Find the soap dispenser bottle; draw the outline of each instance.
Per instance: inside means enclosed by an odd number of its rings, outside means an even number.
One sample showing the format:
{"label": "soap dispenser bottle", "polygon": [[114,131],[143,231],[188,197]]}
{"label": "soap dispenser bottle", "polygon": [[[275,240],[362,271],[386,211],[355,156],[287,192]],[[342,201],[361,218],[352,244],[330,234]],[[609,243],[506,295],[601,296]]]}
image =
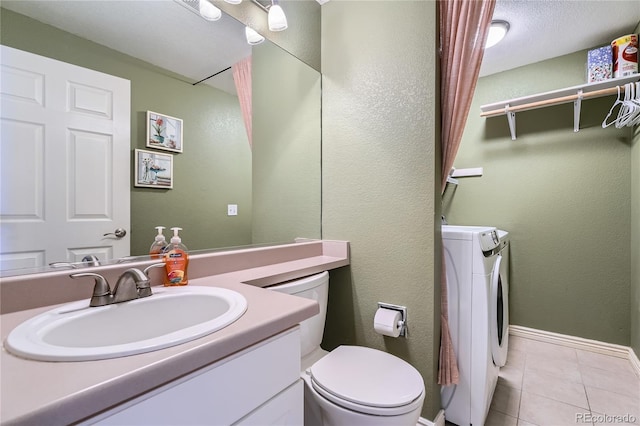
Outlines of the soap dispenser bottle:
{"label": "soap dispenser bottle", "polygon": [[149,254],[152,259],[160,259],[164,251],[168,244],[163,234],[165,227],[161,226],[154,227],[158,232],[153,243],[150,248]]}
{"label": "soap dispenser bottle", "polygon": [[163,260],[165,264],[166,274],[165,273],[164,284],[166,286],[180,286],[187,285],[188,283],[187,269],[189,261],[187,247],[182,243],[178,233],[183,228],[174,227],[170,229],[174,232],[174,234],[164,252]]}

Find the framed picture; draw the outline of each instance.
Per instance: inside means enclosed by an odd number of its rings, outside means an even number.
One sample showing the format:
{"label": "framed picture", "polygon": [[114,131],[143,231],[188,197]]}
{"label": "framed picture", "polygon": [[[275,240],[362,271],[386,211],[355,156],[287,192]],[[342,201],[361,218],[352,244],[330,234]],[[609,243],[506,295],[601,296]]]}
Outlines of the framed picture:
{"label": "framed picture", "polygon": [[147,116],[146,147],[181,153],[183,152],[183,120],[166,115],[150,111],[147,111]]}
{"label": "framed picture", "polygon": [[162,189],[169,189],[173,188],[173,155],[152,151],[143,150],[139,149],[135,149],[135,179],[134,186],[139,187],[144,187]]}

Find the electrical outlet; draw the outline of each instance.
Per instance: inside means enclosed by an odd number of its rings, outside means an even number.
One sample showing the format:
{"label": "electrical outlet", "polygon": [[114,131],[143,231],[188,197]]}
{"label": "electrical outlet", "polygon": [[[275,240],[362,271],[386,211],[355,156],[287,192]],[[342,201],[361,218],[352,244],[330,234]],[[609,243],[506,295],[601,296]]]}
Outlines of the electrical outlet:
{"label": "electrical outlet", "polygon": [[228,213],[227,211],[228,216],[234,216],[238,215],[238,208],[237,204],[228,204]]}

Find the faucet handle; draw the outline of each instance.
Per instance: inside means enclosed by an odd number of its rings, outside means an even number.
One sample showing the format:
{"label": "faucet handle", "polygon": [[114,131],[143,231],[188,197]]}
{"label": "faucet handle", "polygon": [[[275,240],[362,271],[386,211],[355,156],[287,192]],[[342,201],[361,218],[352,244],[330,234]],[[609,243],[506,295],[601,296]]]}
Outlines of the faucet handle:
{"label": "faucet handle", "polygon": [[91,299],[90,306],[102,306],[108,304],[109,300],[112,296],[110,287],[107,281],[102,275],[94,273],[76,273],[69,276],[74,279],[82,277],[92,277],[95,279],[94,283],[94,287],[93,294]]}
{"label": "faucet handle", "polygon": [[148,275],[148,271],[153,268],[164,267],[164,263],[157,263],[149,266],[142,271],[146,278],[146,281],[138,284],[138,289],[139,297],[147,297],[152,295],[151,285],[150,283],[150,279]]}

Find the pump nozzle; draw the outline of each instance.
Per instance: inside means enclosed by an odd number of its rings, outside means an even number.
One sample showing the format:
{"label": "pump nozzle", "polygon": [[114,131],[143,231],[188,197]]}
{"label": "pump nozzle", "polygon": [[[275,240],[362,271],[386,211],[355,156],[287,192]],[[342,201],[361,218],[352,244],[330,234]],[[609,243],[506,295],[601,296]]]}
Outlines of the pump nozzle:
{"label": "pump nozzle", "polygon": [[158,226],[154,228],[158,230],[158,233],[155,238],[155,241],[164,241],[165,239],[164,235],[163,234],[163,230],[166,228],[162,226]]}
{"label": "pump nozzle", "polygon": [[171,229],[174,233],[173,237],[171,238],[171,242],[172,244],[176,244],[181,243],[181,239],[178,234],[178,232],[182,230],[182,228],[176,227],[172,227]]}

